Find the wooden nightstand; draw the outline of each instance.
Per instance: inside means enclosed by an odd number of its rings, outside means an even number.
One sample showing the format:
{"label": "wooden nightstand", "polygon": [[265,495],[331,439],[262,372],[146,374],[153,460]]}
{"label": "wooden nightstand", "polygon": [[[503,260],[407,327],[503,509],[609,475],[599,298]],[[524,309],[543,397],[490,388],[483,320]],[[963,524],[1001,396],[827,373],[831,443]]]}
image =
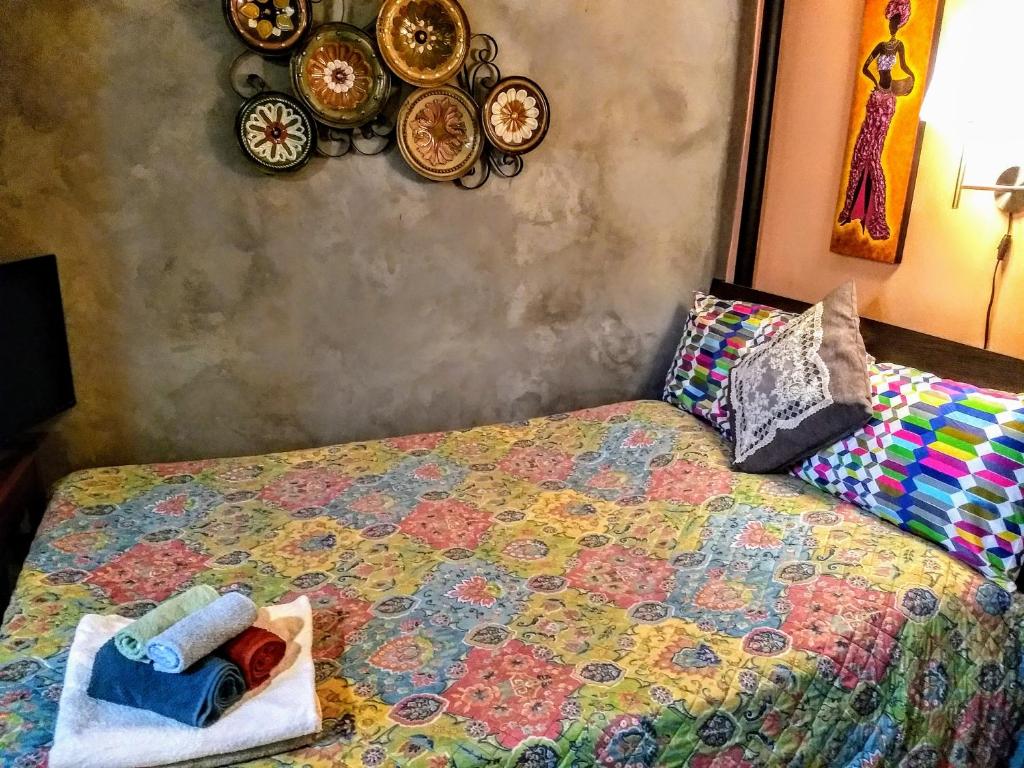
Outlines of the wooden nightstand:
{"label": "wooden nightstand", "polygon": [[40,520],[45,510],[47,498],[37,466],[37,441],[11,449],[8,453],[0,455],[0,614],[5,609]]}

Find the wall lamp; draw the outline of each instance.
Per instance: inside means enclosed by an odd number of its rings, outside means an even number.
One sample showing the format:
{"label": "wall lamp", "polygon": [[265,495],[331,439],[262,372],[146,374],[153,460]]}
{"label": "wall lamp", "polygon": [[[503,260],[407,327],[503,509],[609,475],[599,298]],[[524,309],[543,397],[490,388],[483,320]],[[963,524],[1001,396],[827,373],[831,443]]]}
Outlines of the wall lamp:
{"label": "wall lamp", "polygon": [[977,62],[984,61],[986,70],[991,73],[1016,71],[1019,32],[1024,26],[1024,3],[1019,0],[970,0],[947,14],[941,35],[936,63],[921,112],[921,119],[940,127],[946,135],[958,137],[962,149],[952,204],[953,209],[959,208],[964,190],[993,193],[996,205],[1007,217],[1007,228],[997,247],[986,316],[984,346],[988,349],[991,338],[992,314],[1002,269],[1011,250],[1014,218],[1024,212],[1024,172],[1018,164],[1005,169],[990,184],[967,180],[968,161],[981,154],[987,162],[982,165],[995,169],[1007,162],[1019,161],[1024,155],[1019,126],[1024,122],[1024,100],[1017,98],[998,74],[978,77]]}
{"label": "wall lamp", "polygon": [[999,282],[999,276],[1011,251],[1013,240],[1013,225],[1016,217],[1024,212],[1024,170],[1019,166],[1013,166],[1006,169],[999,175],[994,184],[983,184],[965,183],[967,163],[965,151],[962,155],[957,174],[957,181],[953,199],[953,209],[959,208],[962,192],[966,190],[989,192],[993,194],[996,207],[1007,216],[1006,230],[996,249],[996,258],[993,268],[988,302],[985,317],[984,348],[988,350],[991,340],[992,318]]}
{"label": "wall lamp", "polygon": [[959,209],[963,191],[987,191],[995,194],[997,207],[1004,212],[1012,216],[1024,211],[1024,174],[1019,166],[1015,166],[1005,169],[996,180],[994,184],[986,185],[965,182],[967,163],[967,154],[965,150],[961,156],[953,199],[952,209]]}

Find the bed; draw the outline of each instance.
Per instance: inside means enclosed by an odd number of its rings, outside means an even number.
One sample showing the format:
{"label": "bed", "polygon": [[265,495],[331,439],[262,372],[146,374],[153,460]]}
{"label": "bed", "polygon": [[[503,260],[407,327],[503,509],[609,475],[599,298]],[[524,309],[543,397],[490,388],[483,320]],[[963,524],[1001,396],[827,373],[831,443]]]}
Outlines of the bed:
{"label": "bed", "polygon": [[135,616],[193,583],[244,591],[264,605],[308,594],[315,608],[315,654],[325,730],[313,746],[261,763],[267,766],[689,766],[693,768],[1004,765],[1024,713],[1023,602],[932,546],[791,478],[730,472],[727,447],[709,427],[663,402],[636,401],[516,423],[249,458],[88,470],[59,483],[0,629],[0,751],[7,766],[43,766],[52,736],[67,649],[79,618],[87,611]]}

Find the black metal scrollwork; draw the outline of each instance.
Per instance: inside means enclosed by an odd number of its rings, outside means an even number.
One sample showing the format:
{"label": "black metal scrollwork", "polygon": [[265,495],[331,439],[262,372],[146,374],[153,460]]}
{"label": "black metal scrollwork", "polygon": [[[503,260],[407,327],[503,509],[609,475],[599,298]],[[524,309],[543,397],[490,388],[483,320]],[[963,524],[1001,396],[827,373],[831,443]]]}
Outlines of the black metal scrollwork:
{"label": "black metal scrollwork", "polygon": [[501,80],[501,73],[496,63],[499,50],[498,45],[494,37],[484,32],[472,35],[468,54],[462,70],[459,74],[458,79],[460,86],[471,95],[478,105],[483,103],[490,91]]}
{"label": "black metal scrollwork", "polygon": [[[485,33],[477,33],[472,36],[466,62],[458,77],[459,84],[471,97],[480,109],[493,89],[501,79],[501,72],[496,62],[500,47],[494,37]],[[480,158],[469,172],[454,182],[458,187],[468,190],[479,189],[488,181],[493,173],[505,179],[510,179],[519,175],[524,169],[523,157],[505,153],[494,147],[485,138],[483,151]],[[481,119],[485,120],[489,116],[481,114]]]}
{"label": "black metal scrollwork", "polygon": [[245,51],[235,58],[229,68],[229,81],[233,90],[243,99],[248,99],[264,91],[269,90],[268,84],[258,72],[252,71],[254,64],[263,61],[259,55],[251,51]]}
{"label": "black metal scrollwork", "polygon": [[400,101],[400,87],[394,87],[382,112],[369,123],[357,128],[341,129],[320,125],[318,152],[323,156],[335,158],[343,156],[351,152],[366,156],[380,155],[390,148],[395,132],[394,114]]}

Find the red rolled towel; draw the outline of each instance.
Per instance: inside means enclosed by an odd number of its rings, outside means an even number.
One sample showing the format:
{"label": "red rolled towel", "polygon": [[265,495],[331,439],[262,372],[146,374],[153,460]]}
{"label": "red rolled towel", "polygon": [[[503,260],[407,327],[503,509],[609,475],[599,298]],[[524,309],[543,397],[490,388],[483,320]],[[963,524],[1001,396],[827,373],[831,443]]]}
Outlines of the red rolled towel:
{"label": "red rolled towel", "polygon": [[248,689],[256,688],[268,679],[272,671],[283,659],[286,649],[286,642],[275,634],[262,628],[252,626],[222,646],[219,653],[238,666],[242,672]]}

